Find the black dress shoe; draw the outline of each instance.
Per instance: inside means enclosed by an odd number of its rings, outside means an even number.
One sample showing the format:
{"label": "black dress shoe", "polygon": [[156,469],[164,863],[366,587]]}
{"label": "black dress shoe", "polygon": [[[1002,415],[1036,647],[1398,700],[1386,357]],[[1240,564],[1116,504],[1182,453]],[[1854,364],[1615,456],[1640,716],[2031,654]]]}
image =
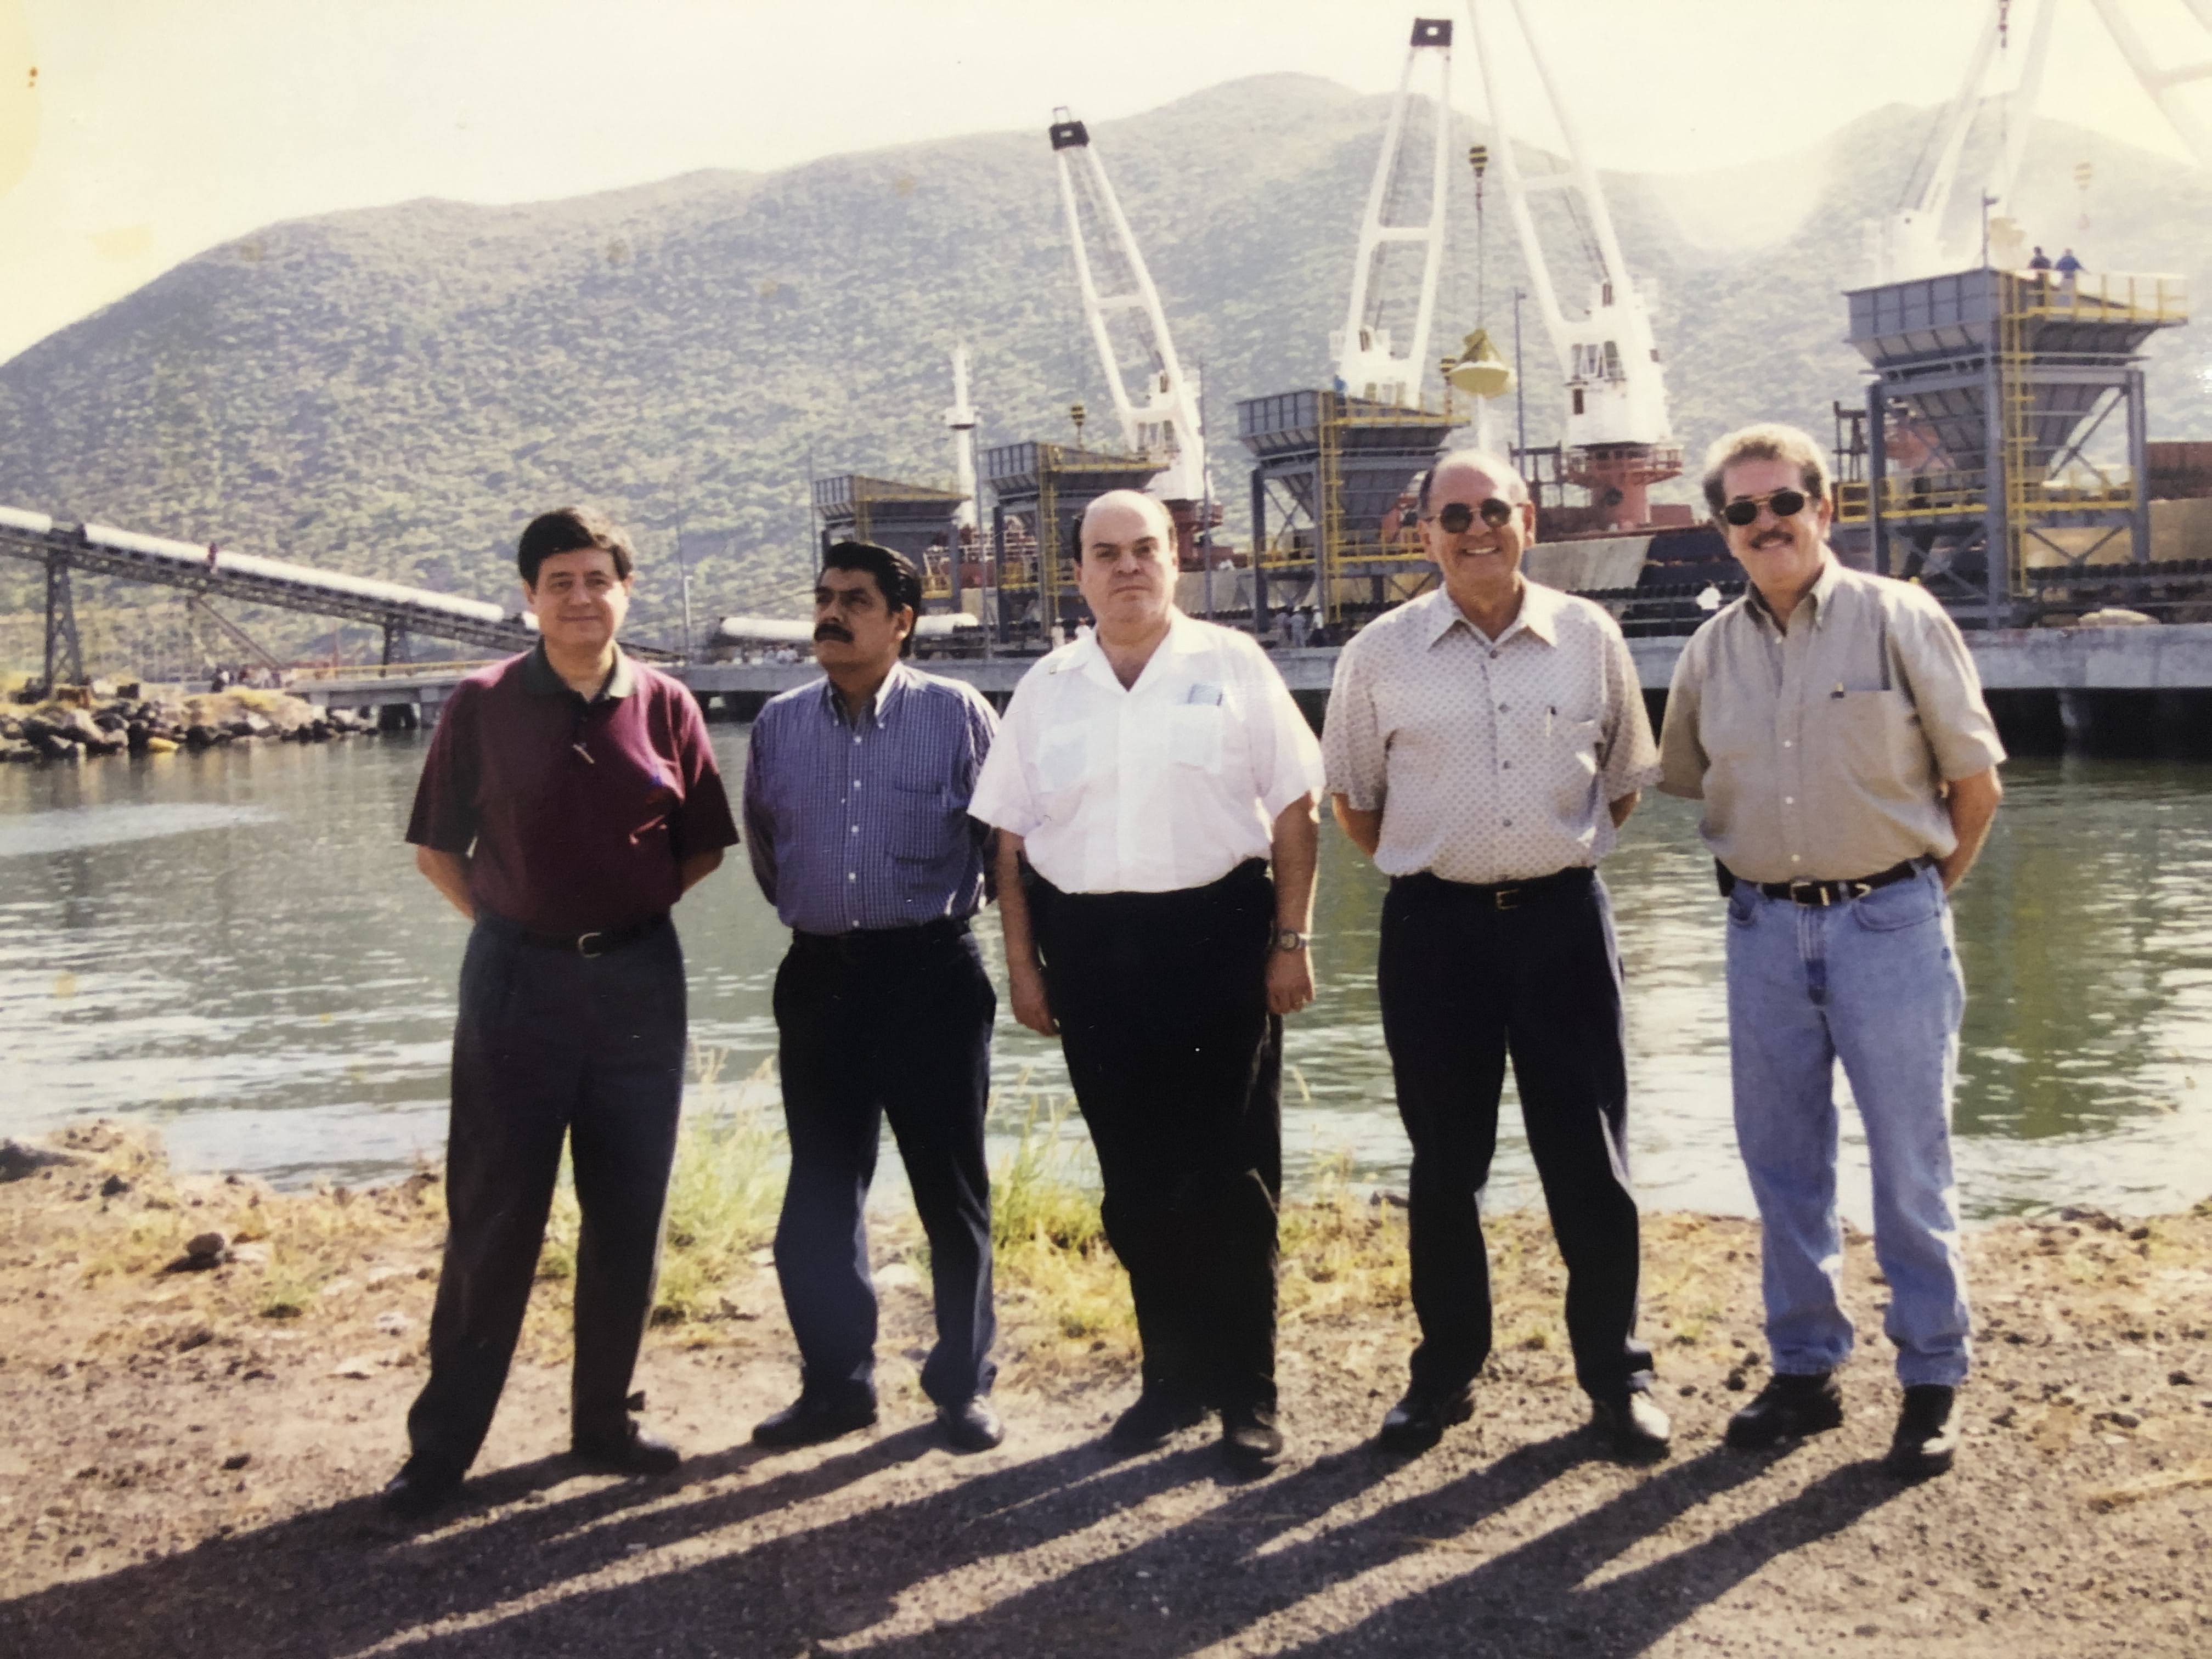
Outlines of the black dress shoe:
{"label": "black dress shoe", "polygon": [[1472,1389],[1465,1384],[1455,1389],[1439,1390],[1416,1384],[1386,1413],[1376,1437],[1378,1445],[1389,1451],[1410,1454],[1425,1451],[1437,1444],[1448,1427],[1467,1421],[1473,1414]]}
{"label": "black dress shoe", "polygon": [[1271,1467],[1282,1454],[1285,1442],[1276,1424],[1275,1409],[1266,1405],[1224,1406],[1221,1413],[1220,1448],[1230,1462],[1241,1468],[1255,1471]]}
{"label": "black dress shoe", "polygon": [[634,1419],[626,1424],[623,1431],[615,1437],[578,1437],[572,1439],[571,1455],[596,1471],[631,1475],[655,1475],[672,1472],[682,1463],[681,1453],[669,1442],[644,1430]]}
{"label": "black dress shoe", "polygon": [[1904,1391],[1904,1404],[1890,1449],[1884,1460],[1885,1468],[1893,1474],[1914,1480],[1943,1474],[1953,1466],[1958,1438],[1954,1389],[1944,1384],[1909,1385]]}
{"label": "black dress shoe", "polygon": [[399,1520],[412,1522],[425,1518],[454,1498],[462,1482],[459,1474],[410,1458],[380,1492],[379,1503],[386,1513]]}
{"label": "black dress shoe", "polygon": [[939,1416],[946,1440],[954,1450],[972,1453],[994,1449],[1005,1440],[1004,1424],[982,1396],[975,1395],[957,1407],[939,1407]]}
{"label": "black dress shoe", "polygon": [[1187,1391],[1156,1384],[1145,1389],[1137,1400],[1117,1418],[1109,1435],[1114,1447],[1127,1452],[1154,1449],[1178,1432],[1200,1423],[1207,1413],[1205,1405]]}
{"label": "black dress shoe", "polygon": [[1667,1455],[1671,1441],[1671,1423],[1647,1391],[1638,1389],[1611,1399],[1593,1398],[1591,1428],[1607,1441],[1616,1455],[1639,1461],[1655,1460]]}
{"label": "black dress shoe", "polygon": [[1725,1432],[1727,1444],[1739,1449],[1755,1449],[1769,1447],[1782,1440],[1838,1427],[1843,1419],[1842,1395],[1831,1373],[1822,1372],[1808,1375],[1774,1374],[1751,1402],[1731,1416]]}
{"label": "black dress shoe", "polygon": [[754,1443],[769,1449],[789,1449],[823,1443],[875,1424],[878,1416],[873,1395],[854,1392],[840,1395],[803,1393],[793,1404],[757,1424],[750,1436]]}

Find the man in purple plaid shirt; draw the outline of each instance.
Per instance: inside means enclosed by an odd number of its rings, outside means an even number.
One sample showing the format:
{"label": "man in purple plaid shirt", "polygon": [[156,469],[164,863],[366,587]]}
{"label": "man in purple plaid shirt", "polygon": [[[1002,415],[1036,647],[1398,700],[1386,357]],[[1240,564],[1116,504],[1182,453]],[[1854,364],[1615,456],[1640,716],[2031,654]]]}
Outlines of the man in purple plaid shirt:
{"label": "man in purple plaid shirt", "polygon": [[872,1358],[878,1318],[862,1215],[884,1116],[890,1120],[930,1247],[938,1339],[921,1377],[954,1448],[978,1451],[1000,1444],[1004,1429],[985,1399],[994,1378],[988,1176],[982,1143],[995,994],[981,966],[969,921],[985,901],[989,832],[965,812],[997,724],[989,705],[968,685],[920,672],[905,662],[922,596],[918,572],[896,551],[849,541],[830,549],[815,592],[814,653],[826,677],[769,702],[752,729],[742,809],[752,866],[763,893],[793,933],[773,995],[792,1164],[774,1252],[785,1303],[800,1352],[803,1385],[797,1401],[756,1426],[755,1442],[779,1449],[823,1442],[876,1421]]}

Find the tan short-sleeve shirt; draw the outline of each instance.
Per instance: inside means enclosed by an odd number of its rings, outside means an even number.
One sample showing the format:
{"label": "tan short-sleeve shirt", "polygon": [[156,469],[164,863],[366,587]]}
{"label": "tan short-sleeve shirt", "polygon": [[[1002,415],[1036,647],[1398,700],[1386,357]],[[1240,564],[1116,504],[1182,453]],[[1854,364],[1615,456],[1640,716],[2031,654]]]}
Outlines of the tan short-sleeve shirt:
{"label": "tan short-sleeve shirt", "polygon": [[1656,781],[1656,753],[1632,658],[1615,622],[1595,604],[1528,581],[1519,616],[1495,641],[1483,635],[1441,588],[1407,603],[1368,625],[1345,647],[1337,666],[1322,743],[1329,788],[1357,809],[1383,812],[1375,866],[1394,877],[1427,872],[1449,880],[1479,884],[1523,880],[1598,861],[1614,844],[1609,804]]}
{"label": "tan short-sleeve shirt", "polygon": [[1846,879],[1876,873],[1916,856],[1947,856],[1957,844],[1939,784],[1989,770],[2006,758],[1971,657],[1954,621],[1922,587],[1846,568],[1831,556],[1811,591],[1782,629],[1753,590],[1721,610],[1687,642],[1674,673],[1661,740],[1662,790],[1705,802],[1700,833],[1711,854],[1739,878],[1762,882]]}

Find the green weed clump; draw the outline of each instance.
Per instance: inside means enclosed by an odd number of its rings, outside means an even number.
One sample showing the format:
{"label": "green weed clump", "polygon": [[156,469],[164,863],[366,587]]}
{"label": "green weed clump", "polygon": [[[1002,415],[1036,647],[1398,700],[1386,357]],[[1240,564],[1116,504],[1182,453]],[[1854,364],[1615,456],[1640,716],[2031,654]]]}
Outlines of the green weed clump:
{"label": "green weed clump", "polygon": [[1024,1368],[1047,1373],[1066,1370],[1102,1358],[1134,1361],[1138,1338],[1127,1284],[1104,1234],[1095,1180],[1080,1145],[1061,1133],[1072,1106],[1031,1093],[1016,1147],[993,1169],[993,1227],[996,1270],[1002,1304],[1011,1304],[1009,1325],[1026,1330],[1031,1340],[1019,1360]]}

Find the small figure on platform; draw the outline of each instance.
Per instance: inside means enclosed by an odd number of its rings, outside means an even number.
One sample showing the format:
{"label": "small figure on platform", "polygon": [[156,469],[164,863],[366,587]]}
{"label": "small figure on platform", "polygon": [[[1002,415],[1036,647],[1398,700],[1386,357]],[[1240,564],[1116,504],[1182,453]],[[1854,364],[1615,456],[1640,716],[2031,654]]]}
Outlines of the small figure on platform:
{"label": "small figure on platform", "polygon": [[1853,1351],[1854,1327],[1839,1298],[1844,1248],[1836,1201],[1838,1121],[1832,1073],[1840,1060],[1863,1126],[1871,1166],[1875,1253],[1890,1288],[1887,1320],[1905,1397],[1887,1462],[1908,1478],[1950,1467],[1959,1439],[1954,1392],[1968,1371],[1972,1346],[1949,1130],[1965,994],[1947,896],[1973,863],[1999,802],[2002,750],[1958,627],[1922,587],[1847,568],[1826,544],[1833,499],[1825,458],[1808,434],[1763,424],[1726,434],[1711,450],[1703,481],[1707,501],[1750,586],[1692,636],[1675,668],[1662,734],[1662,791],[1704,802],[1701,831],[1727,902],[1724,947],[1736,1134],[1762,1220],[1762,1274],[1772,1373],[1766,1388],[1729,1422],[1728,1443],[1752,1449],[1838,1425],[1844,1412],[1834,1373]]}

